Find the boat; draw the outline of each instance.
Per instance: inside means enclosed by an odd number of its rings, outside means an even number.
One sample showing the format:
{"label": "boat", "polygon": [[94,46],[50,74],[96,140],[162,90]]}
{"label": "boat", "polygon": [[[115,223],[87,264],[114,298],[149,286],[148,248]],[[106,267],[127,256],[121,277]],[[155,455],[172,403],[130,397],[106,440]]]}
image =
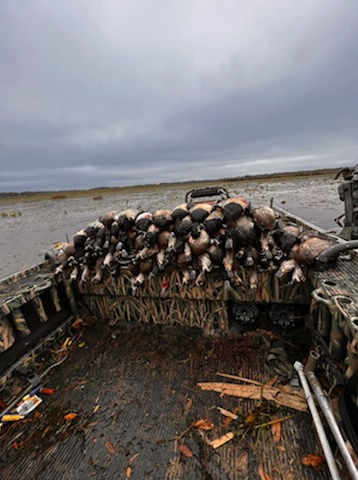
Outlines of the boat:
{"label": "boat", "polygon": [[[214,479],[297,479],[357,478],[358,433],[358,309],[357,204],[358,168],[342,181],[339,192],[347,211],[342,235],[331,234],[273,205],[277,217],[331,243],[307,268],[301,281],[294,282],[291,275],[277,275],[277,271],[263,268],[257,273],[252,287],[248,268],[240,267],[240,281],[235,282],[220,268],[213,268],[202,283],[183,284],[182,274],[176,267],[157,272],[138,286],[133,284],[132,258],[123,259],[118,272],[105,271],[98,283],[71,276],[73,265],[58,269],[58,250],[49,252],[45,261],[0,281],[0,466],[3,478],[52,479],[63,478]],[[187,206],[222,202],[230,198],[226,189],[210,187],[189,192],[185,200]],[[312,391],[321,412],[317,413]]]}

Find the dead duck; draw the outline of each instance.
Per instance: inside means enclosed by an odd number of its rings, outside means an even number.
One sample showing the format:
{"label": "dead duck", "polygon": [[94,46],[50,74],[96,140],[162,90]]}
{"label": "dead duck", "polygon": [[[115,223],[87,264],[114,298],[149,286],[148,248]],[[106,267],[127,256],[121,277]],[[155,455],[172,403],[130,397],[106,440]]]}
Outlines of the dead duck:
{"label": "dead duck", "polygon": [[209,255],[214,266],[220,267],[222,265],[225,254],[224,247],[225,246],[219,243],[213,243],[208,247],[207,252]]}
{"label": "dead duck", "polygon": [[232,225],[233,231],[234,242],[237,249],[238,248],[245,247],[253,243],[254,240],[257,235],[255,228],[254,222],[248,215],[243,215],[236,219]]}
{"label": "dead duck", "polygon": [[100,283],[103,277],[103,270],[102,266],[104,261],[104,258],[103,257],[99,257],[96,261],[95,266],[95,275],[91,280],[92,283],[96,284]]}
{"label": "dead duck", "polygon": [[317,256],[325,250],[332,246],[332,241],[322,238],[314,236],[303,237],[301,244],[294,245],[290,253],[290,258],[294,259],[298,264],[303,265],[310,265],[316,260]]}
{"label": "dead duck", "polygon": [[202,202],[204,203],[200,203],[196,204],[189,209],[189,212],[192,219],[196,224],[196,222],[200,223],[204,221],[210,214],[212,211],[213,206],[208,203]]}
{"label": "dead duck", "polygon": [[105,227],[100,221],[96,221],[89,224],[84,231],[87,237],[85,242],[85,246],[84,248],[87,253],[95,258],[102,254],[103,244],[104,243]]}
{"label": "dead duck", "polygon": [[230,280],[233,276],[234,254],[234,251],[231,249],[228,250],[227,249],[223,260],[223,266],[227,276]]}
{"label": "dead duck", "polygon": [[109,248],[111,233],[111,228],[112,224],[115,220],[115,216],[119,213],[116,211],[109,211],[99,217],[98,221],[103,224],[105,228],[104,235],[104,241],[103,246],[104,250]]}
{"label": "dead duck", "polygon": [[89,265],[85,264],[84,263],[82,273],[80,281],[80,285],[81,285],[86,282],[90,279],[90,270]]}
{"label": "dead duck", "polygon": [[231,220],[235,220],[239,218],[245,211],[249,206],[247,201],[240,197],[232,197],[234,198],[229,198],[220,202],[219,205],[221,207],[226,221]]}
{"label": "dead duck", "polygon": [[144,235],[146,245],[151,246],[155,245],[157,243],[160,230],[155,224],[153,224],[149,226],[145,234]]}
{"label": "dead duck", "polygon": [[169,242],[173,237],[172,238],[172,233],[167,231],[163,231],[159,233],[158,238],[158,245],[159,251],[157,255],[157,262],[159,270],[163,270],[167,264],[169,260],[167,253]]}
{"label": "dead duck", "polygon": [[171,210],[166,209],[162,209],[154,212],[153,217],[153,221],[155,226],[162,231],[168,229],[173,223],[173,219]]}
{"label": "dead duck", "polygon": [[56,255],[56,261],[59,265],[55,270],[55,275],[59,275],[63,271],[67,264],[68,260],[70,257],[75,255],[76,251],[75,244],[73,243],[64,243],[58,251]]}
{"label": "dead duck", "polygon": [[139,231],[147,231],[149,227],[149,226],[153,224],[153,215],[149,212],[142,212],[136,217],[135,222],[136,229]]}
{"label": "dead duck", "polygon": [[158,251],[158,246],[156,245],[152,246],[146,246],[137,253],[136,259],[145,260],[157,255]]}
{"label": "dead duck", "polygon": [[213,235],[220,230],[223,224],[224,219],[224,215],[223,211],[219,206],[212,211],[204,221],[203,223],[205,228],[209,235]]}
{"label": "dead duck", "polygon": [[188,243],[185,243],[184,247],[184,251],[177,256],[177,266],[179,270],[182,274],[182,282],[181,286],[186,285],[188,285],[191,279],[191,268],[193,259],[190,247]]}
{"label": "dead duck", "polygon": [[283,278],[287,273],[294,271],[298,264],[295,259],[291,258],[293,259],[284,260],[281,264],[280,268],[278,270],[275,275],[279,278]]}
{"label": "dead duck", "polygon": [[283,252],[288,253],[295,244],[299,243],[300,239],[302,235],[302,227],[292,224],[287,224],[281,228],[277,229],[272,232],[272,236],[277,244],[282,250]]}
{"label": "dead duck", "polygon": [[172,210],[171,215],[174,221],[183,219],[185,217],[189,214],[189,210],[187,204],[185,203],[186,204],[182,204],[176,207]]}
{"label": "dead duck", "polygon": [[119,231],[124,232],[126,232],[135,225],[135,221],[137,217],[140,213],[140,211],[136,209],[124,209],[126,210],[120,212],[114,216],[114,220],[117,224]]}
{"label": "dead duck", "polygon": [[187,215],[181,219],[177,219],[174,226],[174,232],[175,232],[177,236],[187,236],[190,232],[193,227],[194,224],[192,219],[190,215]]}
{"label": "dead duck", "polygon": [[208,253],[204,253],[198,257],[198,261],[200,269],[200,271],[195,281],[195,285],[198,286],[203,286],[206,280],[206,274],[212,270],[212,262],[210,257]]}
{"label": "dead duck", "polygon": [[210,243],[210,238],[208,234],[204,228],[201,224],[197,224],[193,226],[193,227],[189,236],[188,241],[190,247],[193,254],[197,256],[204,254]]}
{"label": "dead duck", "polygon": [[267,206],[260,206],[262,207],[253,208],[252,211],[253,220],[256,228],[261,231],[267,231],[274,230],[277,225],[277,216],[274,210]]}

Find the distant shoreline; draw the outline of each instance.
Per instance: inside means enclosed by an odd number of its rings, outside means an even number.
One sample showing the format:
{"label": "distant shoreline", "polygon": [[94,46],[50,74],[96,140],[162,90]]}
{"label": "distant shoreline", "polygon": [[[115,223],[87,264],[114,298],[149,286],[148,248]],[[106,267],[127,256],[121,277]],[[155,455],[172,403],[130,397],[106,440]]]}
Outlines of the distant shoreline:
{"label": "distant shoreline", "polygon": [[309,177],[310,176],[329,176],[333,177],[339,169],[335,168],[329,169],[322,169],[288,172],[241,176],[237,177],[225,178],[195,181],[173,182],[154,184],[140,185],[117,187],[100,187],[82,190],[41,191],[33,192],[0,192],[0,205],[5,205],[17,202],[31,202],[51,200],[57,200],[82,197],[93,197],[94,200],[99,200],[105,196],[112,194],[131,193],[150,191],[169,188],[182,188],[186,186],[188,190],[206,185],[216,185],[243,182],[263,182],[267,180],[274,181],[289,180]]}

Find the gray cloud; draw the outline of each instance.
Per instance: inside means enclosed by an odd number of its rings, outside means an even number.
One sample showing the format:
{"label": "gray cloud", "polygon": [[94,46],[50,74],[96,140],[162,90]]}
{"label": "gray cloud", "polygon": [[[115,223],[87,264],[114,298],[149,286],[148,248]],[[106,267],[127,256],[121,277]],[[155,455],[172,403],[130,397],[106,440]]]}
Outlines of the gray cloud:
{"label": "gray cloud", "polygon": [[358,86],[358,5],[355,0],[340,2],[325,0],[290,2],[284,0],[239,2],[235,1],[217,2],[208,0],[163,2],[159,0],[134,2],[109,0],[102,2],[87,0],[47,2],[2,0],[0,4],[0,162],[0,191],[75,188],[83,188],[241,175],[251,173],[326,167],[357,162]]}

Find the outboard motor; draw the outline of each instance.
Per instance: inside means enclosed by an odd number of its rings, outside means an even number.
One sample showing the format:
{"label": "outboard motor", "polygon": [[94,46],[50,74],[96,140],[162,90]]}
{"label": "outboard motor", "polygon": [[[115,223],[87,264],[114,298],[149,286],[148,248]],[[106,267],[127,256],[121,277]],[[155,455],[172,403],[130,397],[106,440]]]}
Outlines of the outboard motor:
{"label": "outboard motor", "polygon": [[335,178],[338,178],[342,172],[344,180],[339,186],[338,189],[340,199],[344,201],[345,209],[345,214],[344,227],[341,236],[347,240],[358,240],[358,165],[351,169],[346,168],[338,172]]}

